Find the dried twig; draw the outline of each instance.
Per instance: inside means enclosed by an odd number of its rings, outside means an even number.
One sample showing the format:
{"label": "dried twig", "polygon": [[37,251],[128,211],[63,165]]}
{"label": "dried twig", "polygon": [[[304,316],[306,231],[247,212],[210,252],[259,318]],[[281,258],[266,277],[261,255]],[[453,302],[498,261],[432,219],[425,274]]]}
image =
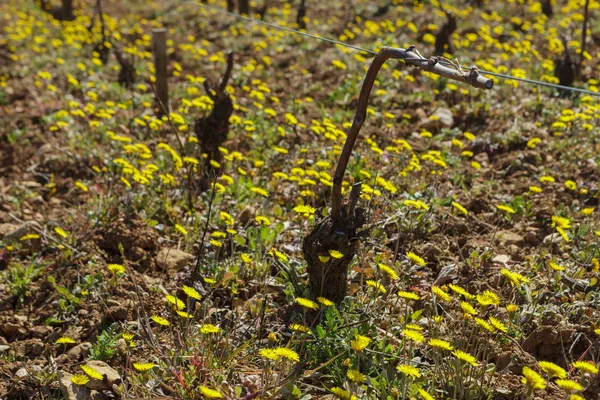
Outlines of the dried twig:
{"label": "dried twig", "polygon": [[411,46],[407,49],[383,47],[375,57],[368,71],[362,86],[354,119],[338,162],[333,180],[332,199],[332,219],[337,220],[342,217],[341,207],[342,199],[342,182],[348,162],[362,125],[365,121],[369,95],[375,80],[382,65],[390,58],[403,60],[408,64],[415,66],[432,73],[469,84],[476,88],[491,89],[493,85],[493,81],[480,75],[477,68],[473,67],[466,73],[459,68],[453,69],[438,63],[439,59],[435,57],[427,59],[423,57],[415,50],[415,46]]}
{"label": "dried twig", "polygon": [[581,51],[579,59],[578,72],[579,77],[581,80],[581,71],[583,62],[585,58],[584,53],[586,49],[587,28],[589,16],[589,0],[586,0],[584,7],[584,17],[582,31],[581,46]]}

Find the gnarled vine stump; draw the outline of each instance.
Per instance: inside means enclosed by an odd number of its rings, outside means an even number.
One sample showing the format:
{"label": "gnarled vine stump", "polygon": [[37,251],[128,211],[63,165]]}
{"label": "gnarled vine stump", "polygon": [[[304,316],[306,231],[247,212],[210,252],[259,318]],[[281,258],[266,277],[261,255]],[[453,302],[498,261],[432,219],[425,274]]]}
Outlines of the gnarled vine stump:
{"label": "gnarled vine stump", "polygon": [[[439,59],[434,57],[427,59],[423,57],[412,46],[406,49],[383,47],[374,58],[362,86],[353,122],[338,161],[333,179],[331,206],[331,214],[319,222],[305,238],[303,244],[303,252],[307,265],[311,295],[313,299],[322,296],[339,305],[347,294],[347,278],[348,268],[357,250],[359,236],[367,233],[358,231],[366,222],[364,211],[356,207],[361,187],[360,183],[353,186],[347,206],[342,207],[342,186],[344,174],[360,130],[365,120],[369,96],[375,80],[382,65],[390,58],[402,59],[407,63],[436,74],[467,83],[478,88],[491,89],[494,83],[489,79],[482,77],[473,66],[467,73],[458,66],[451,64],[452,68],[442,65]],[[330,257],[330,250],[335,250],[344,255],[340,258]]]}
{"label": "gnarled vine stump", "polygon": [[203,83],[207,93],[214,103],[214,106],[209,115],[205,117],[198,118],[195,122],[194,130],[200,144],[202,152],[208,155],[205,162],[204,174],[206,178],[210,177],[212,172],[219,169],[213,167],[209,161],[213,160],[220,163],[222,158],[219,148],[227,139],[229,131],[229,119],[233,112],[233,104],[229,94],[225,91],[231,72],[233,65],[233,53],[229,53],[227,61],[227,67],[223,78],[220,85],[213,90],[207,80]]}

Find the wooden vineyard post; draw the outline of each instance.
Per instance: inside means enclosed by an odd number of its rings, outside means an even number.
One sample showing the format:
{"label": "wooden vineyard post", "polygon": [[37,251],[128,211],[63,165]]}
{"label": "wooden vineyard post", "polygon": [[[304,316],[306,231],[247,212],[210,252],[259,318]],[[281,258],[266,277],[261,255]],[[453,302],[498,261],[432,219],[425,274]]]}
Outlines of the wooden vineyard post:
{"label": "wooden vineyard post", "polygon": [[162,28],[153,30],[153,49],[155,70],[157,101],[161,103],[157,105],[157,114],[160,118],[164,113],[163,110],[169,110],[168,84],[167,81],[167,67],[168,61],[167,57],[166,34],[166,29]]}

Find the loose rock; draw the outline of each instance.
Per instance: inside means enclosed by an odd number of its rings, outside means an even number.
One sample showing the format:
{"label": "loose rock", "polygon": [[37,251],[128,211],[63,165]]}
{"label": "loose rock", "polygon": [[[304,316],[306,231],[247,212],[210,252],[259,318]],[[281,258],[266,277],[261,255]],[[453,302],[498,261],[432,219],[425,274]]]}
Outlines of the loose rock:
{"label": "loose rock", "polygon": [[86,383],[87,388],[97,390],[112,390],[114,386],[119,386],[122,384],[122,380],[118,372],[114,369],[104,362],[96,360],[87,361],[86,365],[90,367],[99,373],[104,376],[104,380],[99,380],[91,378],[87,384]]}
{"label": "loose rock", "polygon": [[176,272],[182,270],[188,263],[192,261],[194,257],[193,255],[177,249],[171,248],[162,248],[159,252],[157,256],[157,263],[160,268],[168,272]]}
{"label": "loose rock", "polygon": [[510,231],[499,231],[497,234],[497,239],[498,243],[502,246],[509,246],[513,245],[520,246],[524,243],[524,238],[520,235]]}
{"label": "loose rock", "polygon": [[90,350],[92,346],[93,345],[89,342],[84,342],[77,345],[68,351],[66,354],[69,359],[73,361],[78,361],[86,357]]}
{"label": "loose rock", "polygon": [[57,374],[59,382],[59,387],[61,392],[66,400],[85,400],[91,398],[91,391],[86,386],[82,386],[74,384],[71,380],[73,375],[65,371],[58,371]]}
{"label": "loose rock", "polygon": [[447,108],[438,108],[429,118],[421,122],[420,126],[425,129],[431,129],[450,128],[454,125],[454,121],[452,111]]}

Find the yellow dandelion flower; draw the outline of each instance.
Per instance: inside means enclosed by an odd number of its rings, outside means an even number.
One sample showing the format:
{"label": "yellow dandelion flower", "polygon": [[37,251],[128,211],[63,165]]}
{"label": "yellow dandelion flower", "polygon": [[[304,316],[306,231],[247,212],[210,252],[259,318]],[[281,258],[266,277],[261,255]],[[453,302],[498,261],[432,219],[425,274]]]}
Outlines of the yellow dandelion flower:
{"label": "yellow dandelion flower", "polygon": [[407,291],[400,291],[396,294],[400,297],[407,300],[411,300],[415,301],[420,300],[420,296],[416,293]]}
{"label": "yellow dandelion flower", "polygon": [[511,271],[506,268],[502,268],[500,271],[502,275],[510,281],[513,286],[520,286],[521,284],[530,283],[529,279],[520,274],[516,272]]}
{"label": "yellow dandelion flower", "polygon": [[509,314],[513,314],[518,310],[518,306],[514,304],[508,304],[506,307],[506,309]]}
{"label": "yellow dandelion flower", "polygon": [[54,229],[57,234],[61,237],[64,238],[68,237],[68,233],[63,229],[59,227],[55,227]]}
{"label": "yellow dandelion flower", "polygon": [[583,390],[583,386],[577,382],[572,380],[564,379],[556,379],[555,384],[563,389],[568,392],[575,391],[581,391]]}
{"label": "yellow dandelion flower", "polygon": [[473,356],[463,351],[457,349],[452,352],[452,353],[456,358],[469,364],[473,366],[474,367],[476,367],[480,364],[476,361],[478,360]]}
{"label": "yellow dandelion flower", "polygon": [[122,274],[125,272],[125,268],[123,265],[119,264],[108,264],[107,267],[107,269],[111,272],[116,275]]}
{"label": "yellow dandelion flower", "polygon": [[91,378],[99,380],[103,380],[103,375],[99,372],[93,368],[87,365],[81,365],[80,367],[85,373],[85,374]]}
{"label": "yellow dandelion flower", "polygon": [[76,181],[75,184],[75,186],[79,189],[84,192],[88,192],[89,190],[87,186],[83,183],[79,181]]}
{"label": "yellow dandelion flower", "polygon": [[29,240],[38,239],[40,238],[40,235],[32,233],[31,234],[27,234],[21,237],[20,240],[21,241],[25,241]]}
{"label": "yellow dandelion flower", "polygon": [[350,369],[347,373],[347,377],[352,381],[357,383],[361,383],[365,381],[366,380],[366,376],[359,371],[358,370]]}
{"label": "yellow dandelion flower", "polygon": [[490,305],[494,305],[496,306],[500,304],[500,300],[498,296],[498,295],[489,290],[487,290],[482,293],[477,295],[476,298],[480,305],[485,306]]}
{"label": "yellow dandelion flower", "polygon": [[468,210],[464,207],[458,203],[456,202],[452,202],[452,206],[461,213],[465,215],[468,215]]}
{"label": "yellow dandelion flower", "polygon": [[526,366],[524,366],[522,371],[523,377],[521,380],[522,383],[528,386],[531,390],[542,389],[546,389],[546,383],[544,379],[536,372],[530,368]]}
{"label": "yellow dandelion flower", "polygon": [[562,217],[554,215],[552,217],[552,226],[564,229],[570,229],[571,227],[571,221],[567,218]]}
{"label": "yellow dandelion flower", "polygon": [[425,341],[425,336],[420,332],[415,330],[409,329],[403,329],[402,331],[402,335],[407,339],[413,341],[417,343],[424,343]]}
{"label": "yellow dandelion flower", "polygon": [[281,357],[280,356],[274,349],[261,349],[259,352],[260,355],[268,359],[273,360],[277,360]]}
{"label": "yellow dandelion flower", "polygon": [[595,210],[594,207],[588,207],[581,210],[580,213],[586,216],[588,216],[592,214]]}
{"label": "yellow dandelion flower", "polygon": [[540,193],[544,190],[543,189],[537,186],[530,186],[529,189],[530,192],[535,193]]}
{"label": "yellow dandelion flower", "polygon": [[437,339],[431,338],[427,343],[431,346],[438,349],[450,351],[453,350],[453,346],[447,341],[441,339]]}
{"label": "yellow dandelion flower", "polygon": [[283,357],[296,362],[299,362],[300,360],[298,353],[288,348],[283,347],[279,347],[274,349],[275,353],[281,357]]}
{"label": "yellow dandelion flower", "polygon": [[202,298],[200,294],[193,288],[186,285],[183,285],[182,288],[183,292],[189,297],[199,301]]}
{"label": "yellow dandelion flower", "polygon": [[542,176],[538,179],[543,183],[553,183],[555,182],[555,178],[551,176]]}
{"label": "yellow dandelion flower", "polygon": [[404,374],[409,377],[418,378],[422,377],[419,369],[411,365],[405,364],[399,364],[396,368],[398,371]]}
{"label": "yellow dandelion flower", "polygon": [[305,325],[294,323],[296,324],[290,324],[289,328],[294,331],[306,333],[311,333],[311,330],[307,327]]}
{"label": "yellow dandelion flower", "polygon": [[73,344],[77,343],[76,340],[73,339],[69,337],[63,336],[65,337],[61,337],[54,342],[57,344]]}
{"label": "yellow dandelion flower", "polygon": [[297,213],[307,217],[312,215],[316,212],[316,208],[314,208],[308,205],[297,205],[297,206],[293,208],[293,211]]}
{"label": "yellow dandelion flower", "polygon": [[397,280],[400,278],[399,277],[395,271],[390,267],[384,264],[380,263],[376,264],[378,265],[379,269],[387,275],[388,275],[391,280]]}
{"label": "yellow dandelion flower", "polygon": [[474,318],[475,322],[482,328],[488,331],[489,332],[495,332],[496,330],[491,324],[484,320],[479,318]]}
{"label": "yellow dandelion flower", "polygon": [[371,339],[365,336],[357,334],[354,338],[356,339],[350,342],[351,346],[356,352],[360,352],[364,350],[369,344],[371,340]]}
{"label": "yellow dandelion flower", "polygon": [[194,317],[190,314],[184,311],[177,310],[176,312],[180,317],[185,318],[192,318]]}
{"label": "yellow dandelion flower", "polygon": [[188,231],[182,226],[178,224],[175,224],[175,229],[184,236],[186,236],[188,235]]}
{"label": "yellow dandelion flower", "polygon": [[133,368],[140,372],[144,372],[149,370],[155,367],[156,365],[152,363],[133,363]]}
{"label": "yellow dandelion flower", "polygon": [[204,334],[214,334],[219,332],[220,330],[220,328],[212,324],[204,324],[199,327],[199,331]]}
{"label": "yellow dandelion flower", "polygon": [[329,255],[333,258],[336,259],[341,259],[344,255],[340,252],[336,250],[328,250]]}
{"label": "yellow dandelion flower", "polygon": [[565,183],[565,187],[569,190],[573,191],[577,189],[577,183],[571,180],[566,180]]}
{"label": "yellow dandelion flower", "polygon": [[516,210],[515,210],[511,207],[507,205],[497,205],[497,208],[502,211],[504,211],[510,214],[512,214],[516,213]]}
{"label": "yellow dandelion flower", "polygon": [[219,215],[220,216],[220,220],[224,222],[228,225],[234,225],[235,223],[235,221],[233,217],[228,213],[224,211],[221,211]]}
{"label": "yellow dandelion flower", "polygon": [[421,396],[424,400],[434,400],[436,399],[423,389],[419,388],[418,391]]}
{"label": "yellow dandelion flower", "polygon": [[469,303],[463,301],[459,304],[461,304],[461,308],[464,313],[470,315],[477,315],[478,313],[473,306]]}
{"label": "yellow dandelion flower", "polygon": [[499,320],[491,316],[490,315],[489,320],[490,324],[496,329],[502,332],[506,333],[508,330],[508,329],[505,324],[504,324]]}
{"label": "yellow dandelion flower", "polygon": [[268,197],[269,195],[268,191],[265,190],[257,187],[253,187],[249,189],[252,191],[252,192],[264,197]]}
{"label": "yellow dandelion flower", "polygon": [[223,398],[224,396],[218,391],[214,389],[209,388],[205,386],[200,386],[200,391],[203,396],[207,398]]}
{"label": "yellow dandelion flower", "polygon": [[342,400],[357,400],[357,397],[353,395],[348,391],[344,389],[338,387],[334,387],[330,389],[329,389],[336,397]]}
{"label": "yellow dandelion flower", "polygon": [[440,300],[440,301],[447,302],[451,301],[451,296],[438,286],[433,286],[432,289],[433,294],[437,297],[436,298]]}
{"label": "yellow dandelion flower", "polygon": [[271,221],[266,216],[258,215],[255,217],[255,221],[262,225],[270,226],[271,225]]}
{"label": "yellow dandelion flower", "polygon": [[553,270],[558,271],[564,271],[566,269],[565,267],[553,262],[549,262],[549,265]]}
{"label": "yellow dandelion flower", "polygon": [[175,306],[175,307],[177,310],[181,310],[185,309],[185,303],[181,300],[172,295],[165,295],[165,299],[170,303]]}
{"label": "yellow dandelion flower", "polygon": [[85,385],[89,382],[89,378],[87,375],[81,374],[76,374],[71,377],[71,382],[75,384],[76,385],[81,386]]}
{"label": "yellow dandelion flower", "polygon": [[383,294],[386,294],[387,292],[386,288],[380,283],[376,281],[372,280],[366,280],[367,287],[368,286],[369,286],[377,290]]}
{"label": "yellow dandelion flower", "polygon": [[318,303],[308,299],[300,297],[297,297],[296,300],[297,303],[303,307],[315,310],[319,308],[319,307]]}
{"label": "yellow dandelion flower", "polygon": [[594,365],[594,363],[586,361],[576,361],[572,363],[573,368],[574,367],[580,371],[585,374],[596,375],[599,373],[599,369]]}
{"label": "yellow dandelion flower", "polygon": [[447,285],[452,291],[462,296],[467,299],[472,299],[476,297],[465,290],[465,289],[458,285],[452,284],[451,283]]}
{"label": "yellow dandelion flower", "polygon": [[425,260],[414,253],[412,252],[407,252],[406,254],[407,258],[415,264],[419,266],[425,266],[426,264]]}
{"label": "yellow dandelion flower", "polygon": [[329,256],[318,256],[320,262],[322,263],[326,263],[332,258]]}
{"label": "yellow dandelion flower", "polygon": [[560,227],[556,227],[557,232],[559,233],[564,241],[564,242],[568,243],[570,240],[567,235],[564,229]]}
{"label": "yellow dandelion flower", "polygon": [[323,297],[317,297],[317,301],[323,305],[327,307],[329,306],[333,306],[334,304],[333,302]]}
{"label": "yellow dandelion flower", "polygon": [[151,319],[158,324],[162,326],[166,326],[170,325],[170,322],[164,318],[159,316],[153,315],[155,316],[151,316],[150,320]]}
{"label": "yellow dandelion flower", "polygon": [[541,369],[551,377],[560,378],[558,379],[563,379],[567,377],[567,371],[563,368],[559,366],[554,363],[546,361],[539,361],[538,363]]}

